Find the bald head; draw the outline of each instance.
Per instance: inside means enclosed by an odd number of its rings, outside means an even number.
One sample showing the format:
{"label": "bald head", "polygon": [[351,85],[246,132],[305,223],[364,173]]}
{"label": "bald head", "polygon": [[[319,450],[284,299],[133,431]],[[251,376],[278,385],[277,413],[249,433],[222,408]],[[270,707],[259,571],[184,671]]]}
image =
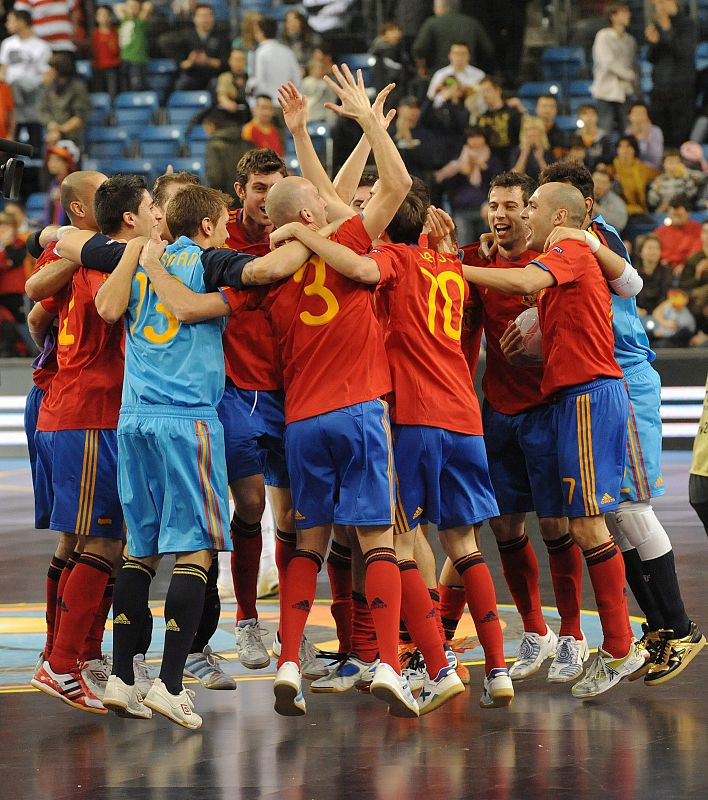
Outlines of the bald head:
{"label": "bald head", "polygon": [[100,172],[87,170],[71,173],[62,181],[60,193],[61,203],[72,224],[83,230],[98,230],[93,210],[95,193],[98,187],[107,180],[107,176]]}
{"label": "bald head", "polygon": [[289,176],[275,183],[268,192],[266,199],[266,214],[276,228],[290,222],[298,222],[318,228],[326,224],[325,204],[314,185],[307,179],[294,176]]}
{"label": "bald head", "polygon": [[560,226],[572,228],[582,228],[586,213],[585,201],[580,191],[570,184],[555,182],[549,182],[538,187],[531,197],[527,206],[522,215],[531,229],[531,237],[526,246],[539,252],[543,251],[546,240],[553,228]]}

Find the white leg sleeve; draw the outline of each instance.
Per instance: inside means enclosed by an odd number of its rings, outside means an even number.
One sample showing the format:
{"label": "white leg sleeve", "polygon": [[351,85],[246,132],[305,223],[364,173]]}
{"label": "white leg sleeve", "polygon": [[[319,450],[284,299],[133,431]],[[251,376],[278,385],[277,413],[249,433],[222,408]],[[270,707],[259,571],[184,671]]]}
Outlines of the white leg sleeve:
{"label": "white leg sleeve", "polygon": [[672,548],[668,535],[658,519],[651,505],[647,503],[633,502],[623,502],[613,516],[608,513],[608,518],[614,516],[617,527],[632,547],[636,548],[642,561],[652,560],[668,553]]}
{"label": "white leg sleeve", "polygon": [[218,563],[219,565],[217,583],[226,586],[231,586],[232,581],[231,562],[231,552],[219,552],[218,557]]}
{"label": "white leg sleeve", "polygon": [[267,490],[266,492],[265,507],[261,522],[262,538],[262,547],[260,565],[261,572],[275,565],[275,520]]}
{"label": "white leg sleeve", "polygon": [[618,527],[615,516],[615,512],[605,514],[605,522],[617,545],[620,551],[624,553],[634,548],[627,539]]}

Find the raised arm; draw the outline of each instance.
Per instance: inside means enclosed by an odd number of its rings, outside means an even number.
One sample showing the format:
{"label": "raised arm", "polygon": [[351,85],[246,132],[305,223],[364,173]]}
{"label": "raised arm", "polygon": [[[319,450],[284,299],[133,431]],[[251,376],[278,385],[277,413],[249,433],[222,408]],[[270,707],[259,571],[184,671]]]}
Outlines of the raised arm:
{"label": "raised arm", "polygon": [[147,240],[143,237],[138,237],[127,244],[118,264],[102,285],[96,294],[95,303],[99,315],[107,324],[113,324],[122,318],[128,308],[133,280],[138,264],[140,253]]}

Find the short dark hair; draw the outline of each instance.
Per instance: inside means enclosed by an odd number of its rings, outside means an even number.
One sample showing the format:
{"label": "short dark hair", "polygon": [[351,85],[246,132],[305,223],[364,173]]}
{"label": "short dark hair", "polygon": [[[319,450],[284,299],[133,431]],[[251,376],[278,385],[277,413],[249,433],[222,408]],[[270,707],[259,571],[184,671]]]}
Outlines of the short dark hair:
{"label": "short dark hair", "polygon": [[273,98],[269,95],[261,93],[255,96],[255,100],[264,99],[268,101],[269,103],[273,104]]}
{"label": "short dark hair", "polygon": [[464,137],[466,141],[468,138],[478,136],[484,139],[485,143],[489,144],[489,138],[487,132],[481,128],[477,127],[469,127],[465,130]]}
{"label": "short dark hair", "polygon": [[619,11],[623,9],[629,9],[629,2],[612,2],[607,6],[606,11],[607,18],[611,22],[613,16]]}
{"label": "short dark hair", "polygon": [[687,194],[683,193],[679,193],[671,198],[668,204],[668,208],[684,208],[691,211],[692,204],[691,200]]}
{"label": "short dark hair", "polygon": [[638,141],[636,137],[630,134],[625,134],[619,137],[617,144],[617,148],[622,141],[627,142],[633,149],[635,153],[635,156],[638,156],[640,150]]}
{"label": "short dark hair", "polygon": [[539,95],[537,98],[537,102],[542,99],[548,99],[553,100],[557,107],[558,103],[558,98],[554,95],[546,93],[546,94]]}
{"label": "short dark hair", "polygon": [[373,186],[379,178],[378,173],[374,170],[368,169],[363,172],[358,184],[358,187],[365,186]]}
{"label": "short dark hair", "polygon": [[629,114],[634,108],[641,107],[647,110],[647,113],[649,113],[649,107],[647,103],[643,101],[636,101],[630,105],[627,113]]}
{"label": "short dark hair", "polygon": [[166,212],[166,219],[168,227],[175,239],[183,235],[191,238],[199,233],[201,222],[206,218],[211,219],[213,223],[218,222],[219,218],[228,207],[233,198],[216,189],[198,185],[184,191],[178,192],[168,205]]}
{"label": "short dark hair", "polygon": [[112,235],[117,233],[123,225],[123,214],[129,212],[136,214],[143,199],[144,193],[147,189],[147,183],[143,176],[132,174],[117,174],[110,178],[98,187],[95,194],[94,207],[95,218],[101,232],[106,235]]}
{"label": "short dark hair", "polygon": [[493,178],[490,184],[489,195],[494,188],[500,188],[511,189],[517,187],[521,188],[524,204],[527,204],[530,197],[537,187],[537,182],[527,174],[510,171],[500,173]]}
{"label": "short dark hair", "polygon": [[60,78],[68,78],[76,75],[76,71],[74,59],[67,52],[57,52],[52,55],[48,62],[49,67],[55,69]]}
{"label": "short dark hair", "polygon": [[427,208],[430,204],[430,188],[427,182],[420,178],[414,175],[410,175],[412,183],[410,191],[422,200]]}
{"label": "short dark hair", "polygon": [[492,85],[500,91],[503,91],[503,86],[501,82],[496,78],[487,74],[479,83],[488,83]]}
{"label": "short dark hair", "polygon": [[680,150],[673,148],[666,148],[663,153],[662,161],[668,157],[676,157],[681,158]]}
{"label": "short dark hair", "polygon": [[154,203],[160,207],[164,207],[165,192],[166,188],[171,185],[177,184],[181,186],[191,186],[200,185],[201,182],[199,177],[191,172],[183,171],[175,173],[168,173],[158,176],[154,183],[152,192]]}
{"label": "short dark hair", "polygon": [[554,182],[568,183],[580,191],[584,198],[588,197],[594,200],[594,187],[592,175],[587,167],[579,161],[564,159],[544,167],[540,175],[539,185]]}
{"label": "short dark hair", "polygon": [[274,151],[268,148],[256,148],[245,153],[239,161],[236,167],[236,183],[245,187],[251,174],[269,174],[278,172],[285,177],[288,175],[287,168],[282,158]]}
{"label": "short dark hair", "polygon": [[7,13],[13,15],[16,19],[24,22],[28,27],[32,27],[32,18],[30,12],[23,10],[19,10],[13,8]]}
{"label": "short dark hair", "polygon": [[263,17],[256,23],[266,39],[275,39],[277,35],[278,23],[274,18],[267,17]]}
{"label": "short dark hair", "polygon": [[417,244],[426,218],[428,204],[422,196],[412,187],[394,215],[386,230],[392,242],[407,244]]}
{"label": "short dark hair", "polygon": [[400,106],[419,108],[421,104],[418,98],[413,95],[408,95],[399,100],[398,106]]}
{"label": "short dark hair", "polygon": [[465,47],[471,54],[471,48],[469,43],[465,41],[459,40],[455,41],[453,41],[450,46],[451,48],[454,47]]}
{"label": "short dark hair", "polygon": [[199,3],[194,6],[192,13],[192,17],[198,10],[205,8],[214,14],[214,8],[210,5],[206,3]]}
{"label": "short dark hair", "polygon": [[593,111],[597,116],[598,112],[597,107],[591,103],[584,103],[577,108],[576,116],[579,116],[581,112],[585,110],[589,110]]}

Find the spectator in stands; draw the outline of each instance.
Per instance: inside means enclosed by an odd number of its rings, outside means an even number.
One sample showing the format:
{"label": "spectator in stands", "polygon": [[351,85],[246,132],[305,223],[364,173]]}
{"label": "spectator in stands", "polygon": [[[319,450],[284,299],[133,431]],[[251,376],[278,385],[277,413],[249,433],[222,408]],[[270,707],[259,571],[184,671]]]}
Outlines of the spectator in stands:
{"label": "spectator in stands", "polygon": [[521,121],[521,113],[504,102],[501,84],[496,80],[488,76],[480,84],[481,94],[487,110],[478,117],[477,124],[485,133],[490,146],[493,152],[501,162],[504,169],[508,168],[511,151],[518,143]]}
{"label": "spectator in stands", "polygon": [[522,60],[527,19],[526,8],[529,4],[529,0],[473,0],[473,5],[470,1],[463,6],[463,10],[472,6],[471,11],[483,24],[492,42],[495,55],[493,66],[487,65],[487,69],[492,69],[501,79],[505,87],[514,88],[518,86]]}
{"label": "spectator in stands", "polygon": [[44,225],[54,224],[59,225],[69,224],[69,219],[61,203],[61,185],[65,177],[76,170],[80,159],[80,152],[73,140],[62,140],[47,148],[46,161],[46,168],[51,178],[47,194],[47,203],[43,221]]}
{"label": "spectator in stands", "polygon": [[593,105],[586,104],[579,107],[578,112],[578,134],[581,138],[585,149],[585,164],[592,171],[598,163],[611,163],[613,155],[613,147],[610,138],[604,130],[598,126],[598,109]]}
{"label": "spectator in stands", "polygon": [[660,127],[654,124],[650,118],[646,104],[642,103],[634,103],[630,108],[628,115],[628,123],[627,133],[631,134],[637,140],[639,148],[639,158],[643,161],[660,170],[662,164],[664,145],[664,135]]}
{"label": "spectator in stands", "polygon": [[623,199],[614,191],[612,178],[606,165],[597,165],[593,174],[594,197],[595,197],[594,211],[601,216],[621,234],[628,222],[628,214],[626,205]]}
{"label": "spectator in stands", "polygon": [[661,242],[655,234],[649,234],[638,238],[635,248],[637,255],[633,263],[643,280],[643,286],[636,298],[638,312],[642,316],[651,315],[656,307],[668,297],[668,290],[672,287],[673,276],[671,266],[661,259]]}
{"label": "spectator in stands", "polygon": [[165,34],[160,37],[160,46],[166,57],[175,57],[178,62],[180,73],[175,84],[175,90],[185,91],[204,90],[209,89],[220,73],[224,70],[230,50],[229,37],[225,32],[216,29],[214,11],[210,5],[198,4],[194,7],[191,29]]}
{"label": "spectator in stands", "polygon": [[26,278],[25,267],[25,260],[27,253],[24,239],[19,235],[15,218],[3,211],[0,215],[0,305],[11,313],[16,322],[24,322],[24,286]]}
{"label": "spectator in stands", "polygon": [[392,125],[393,129],[391,135],[394,140],[409,173],[430,182],[432,170],[441,165],[438,154],[438,145],[434,132],[421,122],[421,109],[419,101],[412,96],[402,99],[397,107],[397,113]]}
{"label": "spectator in stands", "polygon": [[284,156],[285,152],[282,138],[278,128],[273,123],[275,112],[275,107],[269,95],[260,95],[255,98],[253,110],[253,119],[243,126],[242,133],[243,140],[252,143],[253,148],[268,148],[273,150],[281,156]]}
{"label": "spectator in stands", "polygon": [[240,33],[233,40],[231,45],[232,49],[241,49],[245,51],[247,55],[247,72],[252,73],[254,66],[254,60],[255,50],[258,44],[255,37],[256,25],[263,16],[259,11],[249,10],[242,15],[241,20]]}
{"label": "spectator in stands", "polygon": [[147,87],[147,66],[149,58],[148,38],[149,22],[153,9],[152,3],[147,0],[143,2],[139,0],[126,0],[126,2],[115,6],[114,10],[119,21],[119,37],[121,62],[120,69],[122,91],[144,91]]}
{"label": "spectator in stands", "polygon": [[7,82],[12,87],[15,108],[16,134],[20,128],[26,130],[30,142],[37,150],[41,149],[43,136],[39,107],[43,75],[48,69],[48,63],[52,53],[50,46],[34,34],[30,14],[26,11],[13,11],[9,12],[6,22],[7,31],[11,35],[0,44],[0,80]]}
{"label": "spectator in stands", "polygon": [[474,92],[466,98],[466,89],[451,75],[445,82],[447,84],[439,95],[441,102],[436,106],[426,99],[421,108],[421,115],[423,122],[434,134],[438,143],[438,164],[456,159],[464,143],[466,132],[473,117],[475,121],[481,112],[478,108],[471,114],[468,105],[468,100],[472,105],[479,95]]}
{"label": "spectator in stands", "polygon": [[645,37],[649,46],[647,56],[652,65],[651,117],[664,132],[666,141],[670,146],[678,148],[689,136],[695,112],[695,54],[697,42],[698,27],[689,15],[680,12],[677,0],[654,0],[655,19],[645,29]]}
{"label": "spectator in stands", "polygon": [[8,200],[3,210],[6,213],[11,215],[15,220],[18,233],[25,240],[30,233],[30,229],[24,205],[20,201]]}
{"label": "spectator in stands", "polygon": [[373,68],[373,84],[377,92],[381,91],[385,86],[392,82],[396,84],[394,91],[389,97],[394,104],[406,94],[407,86],[413,72],[410,57],[405,45],[402,27],[395,21],[383,22],[380,34],[376,37],[369,48],[369,52],[376,57],[376,62]]}
{"label": "spectator in stands", "polygon": [[459,2],[455,0],[433,0],[434,15],[424,22],[413,44],[412,53],[420,70],[429,75],[447,65],[451,46],[458,42],[466,42],[471,54],[471,62],[485,69],[492,65],[494,54],[493,46],[483,26],[473,17],[459,13]]}
{"label": "spectator in stands", "polygon": [[579,134],[575,134],[570,138],[566,159],[585,164],[587,152],[582,138]]}
{"label": "spectator in stands", "polygon": [[53,52],[63,51],[72,53],[76,51],[74,40],[74,25],[72,21],[72,8],[74,4],[73,0],[29,0],[15,0],[13,11],[24,11],[30,14],[32,28],[37,36],[48,44]]}
{"label": "spectator in stands", "polygon": [[547,138],[555,160],[562,158],[566,153],[568,146],[569,138],[567,134],[559,129],[556,123],[558,111],[557,100],[555,96],[549,94],[538,96],[535,107],[535,114],[543,122]]}
{"label": "spectator in stands", "polygon": [[478,128],[472,128],[467,131],[465,144],[458,158],[448,163],[434,173],[435,182],[441,184],[451,204],[457,230],[458,240],[461,244],[476,241],[484,228],[479,209],[486,201],[491,181],[494,176],[503,170],[503,165],[493,153],[489,145],[484,131]]}
{"label": "spectator in stands", "polygon": [[234,165],[238,163],[241,157],[251,148],[251,144],[242,138],[241,127],[233,121],[233,117],[219,109],[210,109],[197,118],[207,135],[208,139],[205,157],[205,168],[207,185],[220,190],[236,198],[234,186]]}
{"label": "spectator in stands", "polygon": [[453,42],[448,55],[449,64],[435,72],[430,81],[427,92],[427,96],[434,106],[441,106],[446,101],[446,90],[449,86],[449,79],[453,77],[462,88],[466,96],[478,91],[480,82],[485,76],[485,72],[470,64],[470,47],[464,42]]}
{"label": "spectator in stands", "polygon": [[510,158],[511,171],[525,173],[537,181],[541,172],[547,165],[555,160],[545,131],[544,122],[537,117],[528,115],[522,119],[519,137],[519,145],[512,150]]}
{"label": "spectator in stands", "polygon": [[252,116],[246,93],[246,88],[248,79],[247,68],[247,56],[244,50],[235,47],[230,54],[228,64],[230,70],[218,76],[216,87],[216,100],[217,108],[235,124],[242,126],[250,120]]}
{"label": "spectator in stands", "polygon": [[58,52],[49,59],[49,69],[44,77],[45,83],[40,102],[40,118],[46,129],[45,143],[49,146],[56,144],[60,139],[69,139],[76,143],[79,149],[83,149],[85,137],[85,126],[91,107],[90,97],[84,80],[77,76],[73,59],[68,53]]}
{"label": "spectator in stands", "polygon": [[256,25],[255,35],[258,46],[255,52],[254,65],[254,73],[249,82],[249,92],[253,95],[266,95],[276,102],[278,90],[280,86],[290,81],[299,88],[301,84],[301,75],[300,68],[294,53],[290,48],[276,39],[277,31],[277,20],[263,16]]}
{"label": "spectator in stands", "polygon": [[687,346],[696,329],[696,322],[688,307],[689,298],[687,293],[679,288],[670,288],[666,299],[655,307],[651,317],[642,319],[647,329],[651,343],[654,348],[681,347]]}
{"label": "spectator in stands", "polygon": [[690,294],[690,309],[697,317],[701,315],[702,306],[708,299],[708,221],[701,223],[701,249],[687,258],[679,280],[679,286]]}
{"label": "spectator in stands", "polygon": [[691,201],[686,195],[678,195],[669,201],[668,209],[669,223],[658,227],[655,232],[662,244],[662,258],[671,264],[675,277],[679,278],[688,257],[702,248],[701,230],[702,224],[690,218]]}
{"label": "spectator in stands", "polygon": [[683,164],[678,150],[668,149],[664,152],[663,170],[650,185],[648,193],[648,201],[650,208],[659,213],[663,213],[667,211],[672,198],[680,194],[684,195],[694,203],[698,192],[699,185],[704,183],[703,173],[690,170]]}
{"label": "spectator in stands", "polygon": [[92,91],[110,93],[112,100],[119,91],[119,70],[121,62],[119,36],[115,24],[115,18],[111,7],[103,5],[96,8],[95,17],[96,24],[91,39],[91,50],[93,55],[92,70]]}
{"label": "spectator in stands", "polygon": [[321,37],[311,29],[304,14],[297,10],[291,9],[285,14],[281,39],[282,43],[292,50],[303,74],[315,49],[321,43]]}
{"label": "spectator in stands", "polygon": [[336,114],[324,106],[325,103],[338,103],[338,97],[323,79],[326,72],[324,59],[319,55],[313,55],[310,59],[308,66],[308,71],[302,82],[302,93],[307,99],[307,116],[308,122],[334,122]]}
{"label": "spectator in stands", "polygon": [[15,139],[15,103],[12,88],[5,80],[0,80],[0,138],[7,139]]}
{"label": "spectator in stands", "polygon": [[637,42],[627,31],[631,20],[631,12],[628,3],[622,2],[608,4],[606,12],[610,25],[597,32],[592,49],[593,61],[593,82],[591,86],[591,93],[597,105],[600,127],[609,132],[617,131],[621,133],[626,129],[628,104],[637,87]]}
{"label": "spectator in stands", "polygon": [[648,214],[647,192],[648,184],[658,174],[658,170],[638,158],[639,146],[637,140],[631,135],[622,136],[617,144],[616,155],[612,163],[613,174],[620,186],[630,217]]}

